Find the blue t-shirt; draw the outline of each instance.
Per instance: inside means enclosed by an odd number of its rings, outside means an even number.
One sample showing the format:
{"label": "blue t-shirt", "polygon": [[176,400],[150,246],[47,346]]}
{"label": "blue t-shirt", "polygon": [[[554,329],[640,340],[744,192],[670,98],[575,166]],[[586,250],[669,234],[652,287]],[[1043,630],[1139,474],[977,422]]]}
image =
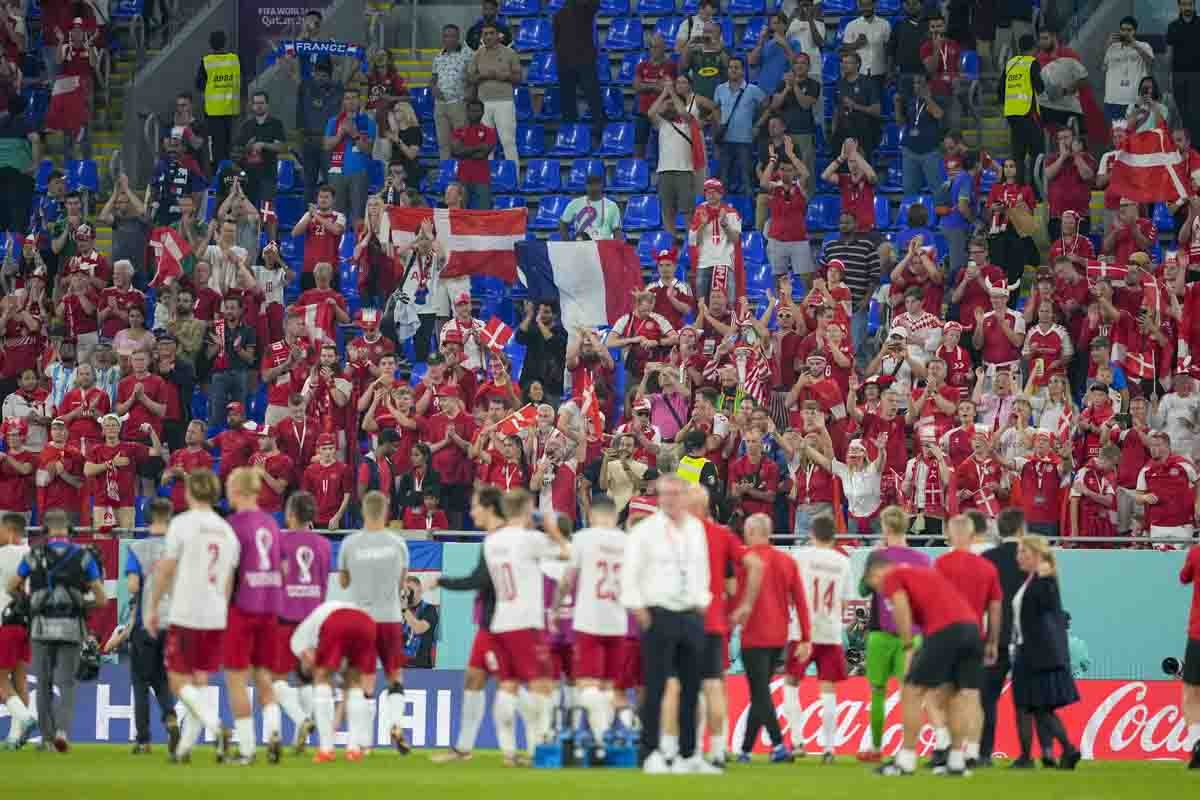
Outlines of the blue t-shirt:
{"label": "blue t-shirt", "polygon": [[743,84],[744,92],[739,102],[737,99],[743,87],[734,89],[727,82],[719,85],[715,93],[715,102],[720,107],[722,124],[726,125],[725,141],[729,143],[750,144],[753,140],[753,125],[756,119],[759,106],[765,99],[764,91],[754,84]]}
{"label": "blue t-shirt", "polygon": [[915,236],[919,235],[923,236],[923,246],[928,247],[934,245],[934,233],[929,227],[908,227],[898,233],[894,245],[897,253],[906,253],[910,242]]}
{"label": "blue t-shirt", "polygon": [[[366,171],[372,158],[370,149],[365,152],[361,152],[348,141],[346,140],[344,160],[341,170],[341,174],[347,176],[355,175]],[[377,127],[370,115],[360,112],[355,116],[355,126],[359,132],[366,132],[372,141],[377,137]],[[330,137],[335,135],[338,124],[338,115],[330,118],[326,125],[325,136]]]}
{"label": "blue t-shirt", "polygon": [[952,210],[949,214],[942,218],[942,229],[968,229],[972,227],[972,223],[959,211],[959,200],[966,199],[971,207],[975,209],[976,201],[974,187],[974,177],[963,170],[951,183],[948,198],[948,203]]}
{"label": "blue t-shirt", "polygon": [[[784,76],[791,68],[791,63],[786,52],[779,43],[772,39],[766,42],[761,50],[757,84],[767,95],[772,95],[777,91]],[[793,53],[797,53],[801,51],[800,43],[794,39],[790,39],[788,43]]]}
{"label": "blue t-shirt", "polygon": [[934,151],[940,143],[942,137],[940,121],[934,118],[927,108],[927,104],[919,98],[914,98],[909,100],[906,106],[906,126],[904,132],[903,147],[913,153],[923,155]]}

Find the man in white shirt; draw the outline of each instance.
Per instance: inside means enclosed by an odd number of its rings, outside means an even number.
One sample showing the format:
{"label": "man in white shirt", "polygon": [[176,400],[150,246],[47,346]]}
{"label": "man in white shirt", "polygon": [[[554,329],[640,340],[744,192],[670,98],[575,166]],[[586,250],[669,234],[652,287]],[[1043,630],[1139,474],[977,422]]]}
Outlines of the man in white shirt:
{"label": "man in white shirt", "polygon": [[1200,418],[1200,394],[1196,391],[1195,380],[1189,371],[1179,371],[1174,377],[1172,383],[1172,391],[1162,396],[1154,412],[1152,420],[1154,428],[1165,431],[1170,438],[1172,453],[1194,460],[1196,455],[1197,435],[1197,422]]}
{"label": "man in white shirt", "polygon": [[1119,33],[1111,34],[1102,64],[1105,75],[1105,88],[1104,101],[1106,117],[1111,120],[1124,119],[1129,105],[1137,101],[1138,86],[1143,78],[1151,73],[1154,63],[1154,51],[1148,43],[1136,40],[1138,22],[1133,16],[1126,16],[1119,23]]}
{"label": "man in white shirt", "polygon": [[174,753],[169,754],[174,762],[186,762],[204,727],[219,732],[217,744],[219,762],[226,759],[232,739],[232,730],[222,727],[216,708],[204,700],[209,674],[222,668],[222,647],[240,548],[236,533],[213,509],[221,496],[221,484],[210,470],[195,470],[186,477],[186,498],[189,510],[173,518],[167,530],[164,556],[158,563],[145,613],[146,627],[151,636],[158,636],[161,626],[158,611],[164,592],[170,596],[165,657],[171,691],[185,705],[181,739]]}
{"label": "man in white shirt", "polygon": [[699,300],[708,303],[710,291],[720,291],[725,293],[731,308],[736,305],[737,281],[734,272],[735,250],[739,245],[742,228],[742,220],[739,213],[732,206],[723,203],[724,187],[719,179],[711,178],[704,181],[704,193],[705,203],[695,210],[688,235],[689,246],[695,248],[694,264],[697,270],[696,286]]}
{"label": "man in white shirt", "polygon": [[[703,615],[711,600],[707,541],[702,523],[685,510],[686,481],[676,475],[665,475],[657,481],[659,511],[635,525],[628,535],[621,578],[621,602],[636,618],[642,632],[643,671],[645,679],[644,705],[641,712],[643,769],[648,774],[678,773],[711,774],[720,771],[697,755],[697,702],[701,683],[700,666],[705,645]],[[679,715],[680,755],[670,767],[659,749],[662,698],[668,676],[675,675],[680,683]]]}
{"label": "man in white shirt", "polygon": [[[506,493],[502,500],[502,510],[509,525],[490,534],[484,541],[484,558],[496,592],[496,604],[490,626],[499,668],[499,684],[494,703],[494,716],[498,740],[506,766],[522,765],[524,761],[516,752],[515,717],[519,705],[524,722],[530,754],[549,732],[552,721],[552,669],[546,640],[543,574],[539,562],[544,559],[568,559],[569,546],[554,523],[546,524],[545,532],[532,530],[533,497],[527,492],[519,489]],[[530,689],[518,699],[520,686]]]}
{"label": "man in white shirt", "polygon": [[[786,32],[786,40],[796,39],[800,45],[800,50],[809,56],[810,63],[818,72],[822,63],[822,48],[826,42],[825,35],[826,27],[812,0],[799,0]],[[821,112],[819,107],[813,109],[819,116]]]}
{"label": "man in white shirt", "polygon": [[843,35],[843,48],[857,51],[862,60],[862,74],[871,77],[877,84],[882,94],[888,70],[886,46],[891,34],[891,27],[887,20],[875,14],[876,0],[859,0],[858,4],[860,15],[848,24]]}
{"label": "man in white shirt", "polygon": [[702,0],[696,15],[684,20],[677,30],[674,44],[676,52],[681,54],[686,51],[690,43],[702,41],[706,24],[714,20],[719,6],[718,0]]}

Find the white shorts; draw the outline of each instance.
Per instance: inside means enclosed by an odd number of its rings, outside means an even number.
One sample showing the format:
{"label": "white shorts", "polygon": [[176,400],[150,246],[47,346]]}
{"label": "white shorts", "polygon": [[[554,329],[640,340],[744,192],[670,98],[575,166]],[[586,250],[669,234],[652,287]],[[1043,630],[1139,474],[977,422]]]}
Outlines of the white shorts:
{"label": "white shorts", "polygon": [[429,297],[424,307],[418,309],[418,313],[434,313],[437,317],[448,318],[452,316],[454,298],[464,292],[470,293],[470,279],[466,277],[444,279],[439,277],[435,282],[429,293]]}
{"label": "white shorts", "polygon": [[1149,535],[1150,539],[1189,539],[1193,537],[1194,533],[1194,526],[1190,525],[1170,526],[1160,526],[1152,525],[1149,529]]}

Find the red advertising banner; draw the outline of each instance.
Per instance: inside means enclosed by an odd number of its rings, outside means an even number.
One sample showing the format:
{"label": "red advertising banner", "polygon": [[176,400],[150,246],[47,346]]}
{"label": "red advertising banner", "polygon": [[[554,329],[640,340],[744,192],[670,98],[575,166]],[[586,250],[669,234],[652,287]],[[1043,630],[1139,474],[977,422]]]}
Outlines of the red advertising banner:
{"label": "red advertising banner", "polygon": [[[1187,729],[1181,710],[1181,684],[1174,681],[1079,680],[1080,702],[1059,712],[1073,741],[1077,742],[1085,759],[1112,760],[1185,759],[1189,753],[1186,747]],[[838,685],[838,710],[835,751],[840,755],[852,755],[870,747],[870,688],[864,678],[855,678]],[[820,753],[821,703],[816,679],[805,680],[799,689],[802,709],[801,738],[788,733],[787,721],[782,712],[782,677],[772,683],[773,698],[786,739],[810,752]],[[748,686],[743,675],[727,678],[732,748],[740,748],[749,714]],[[1010,757],[1020,752],[1009,688],[1007,684],[1000,702],[996,736],[995,756]],[[902,736],[899,690],[894,685],[887,698],[887,712],[882,751],[890,756],[899,749]],[[927,756],[934,743],[933,729],[926,723],[919,734],[919,754]],[[764,731],[754,749],[765,752],[769,743]]]}

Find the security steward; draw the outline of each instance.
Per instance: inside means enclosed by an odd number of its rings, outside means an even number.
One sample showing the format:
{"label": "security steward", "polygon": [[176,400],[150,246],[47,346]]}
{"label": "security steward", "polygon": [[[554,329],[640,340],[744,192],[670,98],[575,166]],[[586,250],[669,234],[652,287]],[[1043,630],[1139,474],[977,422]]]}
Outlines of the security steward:
{"label": "security steward", "polygon": [[212,52],[203,57],[196,78],[196,90],[204,92],[204,112],[209,124],[211,164],[215,167],[230,157],[234,121],[240,117],[240,111],[242,83],[239,56],[228,49],[225,31],[217,30],[210,34],[209,41]]}
{"label": "security steward", "polygon": [[88,610],[106,603],[101,566],[90,551],[70,541],[71,532],[68,515],[60,509],[49,509],[44,516],[46,538],[32,548],[19,565],[7,588],[12,596],[22,594],[28,583],[33,670],[37,681],[37,705],[38,723],[43,736],[42,750],[52,747],[62,754],[69,749],[68,738],[74,711],[75,688],[82,646],[87,634],[85,620]]}
{"label": "security steward", "polygon": [[1026,159],[1028,156],[1030,169],[1043,148],[1043,134],[1040,124],[1036,96],[1044,90],[1040,64],[1035,59],[1036,41],[1033,36],[1026,34],[1019,39],[1020,54],[1009,59],[998,87],[998,94],[1011,134],[1011,155],[1017,165],[1019,183],[1030,183],[1031,172],[1027,170]]}
{"label": "security steward", "polygon": [[715,464],[706,458],[707,438],[704,432],[695,429],[686,434],[683,441],[685,454],[680,460],[675,474],[688,483],[704,486],[708,491],[710,499],[710,509],[715,516],[719,516],[722,498],[719,473]]}

